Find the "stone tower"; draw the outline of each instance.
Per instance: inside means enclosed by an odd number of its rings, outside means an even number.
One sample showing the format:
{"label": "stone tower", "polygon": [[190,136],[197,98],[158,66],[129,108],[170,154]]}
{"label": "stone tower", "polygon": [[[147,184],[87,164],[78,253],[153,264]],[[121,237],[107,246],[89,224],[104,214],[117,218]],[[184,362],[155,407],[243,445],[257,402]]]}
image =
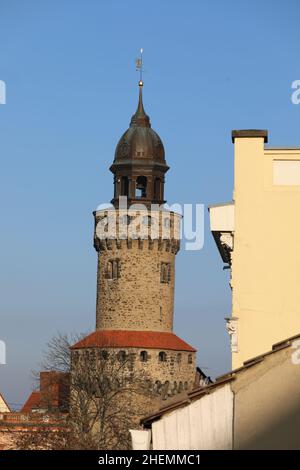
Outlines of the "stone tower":
{"label": "stone tower", "polygon": [[138,107],[131,119],[130,126],[122,136],[117,145],[113,163],[110,168],[114,176],[114,194],[111,207],[94,211],[95,224],[94,245],[98,255],[96,318],[96,331],[72,347],[74,361],[82,351],[95,351],[103,357],[114,357],[116,363],[129,356],[133,358],[133,369],[147,374],[157,392],[165,397],[193,388],[195,377],[195,354],[196,350],[173,333],[174,290],[175,276],[175,257],[180,247],[179,239],[181,216],[164,208],[164,193],[165,175],[169,168],[166,163],[164,149],[161,139],[151,127],[150,120],[144,110],[142,94],[143,82],[140,82]]}
{"label": "stone tower", "polygon": [[[114,175],[114,195],[112,202],[117,211],[117,215],[113,222],[118,227],[116,237],[99,239],[95,230],[95,247],[98,253],[98,276],[96,330],[124,330],[173,332],[173,312],[175,265],[175,256],[180,247],[178,238],[180,215],[158,209],[164,202],[164,176],[169,168],[166,164],[163,145],[161,139],[151,127],[150,120],[144,110],[142,98],[142,82],[140,82],[138,107],[136,112],[132,117],[130,125],[117,144],[114,161],[110,169]],[[107,223],[107,218],[111,217],[110,211],[97,211],[95,215],[95,228],[99,222]],[[138,211],[122,209],[119,206],[120,196],[127,199],[127,208],[140,207]],[[163,240],[159,234],[162,230],[162,224],[168,237]],[[136,240],[130,233],[132,228],[137,228]],[[151,236],[151,231],[157,230],[155,240]],[[128,230],[123,238],[117,233]],[[156,210],[149,210],[156,204]],[[138,231],[139,221],[142,226]]]}

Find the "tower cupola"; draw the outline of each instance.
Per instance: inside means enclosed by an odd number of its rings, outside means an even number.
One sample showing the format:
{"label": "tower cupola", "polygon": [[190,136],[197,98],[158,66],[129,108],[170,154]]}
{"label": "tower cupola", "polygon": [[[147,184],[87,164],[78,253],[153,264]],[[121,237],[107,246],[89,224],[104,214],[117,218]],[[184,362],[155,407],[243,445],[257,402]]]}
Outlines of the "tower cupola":
{"label": "tower cupola", "polygon": [[131,119],[130,126],[122,136],[117,145],[113,164],[111,165],[110,169],[114,175],[114,196],[112,203],[118,208],[118,201],[120,196],[127,196],[129,205],[136,203],[142,203],[148,207],[152,204],[162,204],[165,202],[164,197],[164,176],[169,168],[166,162],[164,148],[163,144],[159,136],[151,127],[150,119],[144,110],[142,93],[143,89],[143,83],[140,79],[139,86],[139,98],[137,110]]}

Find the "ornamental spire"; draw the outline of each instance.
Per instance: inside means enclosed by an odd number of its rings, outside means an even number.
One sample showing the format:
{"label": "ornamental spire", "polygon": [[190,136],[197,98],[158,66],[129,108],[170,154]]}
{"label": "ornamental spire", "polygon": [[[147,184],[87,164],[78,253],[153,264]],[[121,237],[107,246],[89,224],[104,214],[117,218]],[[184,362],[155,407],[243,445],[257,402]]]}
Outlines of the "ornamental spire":
{"label": "ornamental spire", "polygon": [[141,48],[140,51],[140,57],[136,59],[136,70],[140,72],[140,78],[139,85],[142,86],[143,86],[143,52],[143,48]]}
{"label": "ornamental spire", "polygon": [[140,53],[140,57],[136,59],[136,70],[139,71],[140,75],[139,86],[139,97],[138,106],[135,114],[132,116],[130,126],[132,127],[136,126],[143,127],[151,127],[150,121],[149,117],[145,112],[143,104],[143,98],[142,94],[143,84],[143,50],[141,47]]}

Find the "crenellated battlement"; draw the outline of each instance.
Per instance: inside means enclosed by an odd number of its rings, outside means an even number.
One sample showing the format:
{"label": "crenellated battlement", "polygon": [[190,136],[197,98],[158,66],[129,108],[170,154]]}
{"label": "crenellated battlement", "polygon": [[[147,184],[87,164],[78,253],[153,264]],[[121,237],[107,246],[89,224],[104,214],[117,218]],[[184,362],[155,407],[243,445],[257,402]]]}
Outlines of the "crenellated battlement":
{"label": "crenellated battlement", "polygon": [[124,250],[137,250],[161,251],[170,252],[176,255],[180,248],[180,241],[175,239],[167,240],[159,239],[153,240],[149,238],[147,239],[134,239],[130,238],[124,239],[108,239],[101,240],[95,237],[94,242],[94,246],[97,252],[109,251]]}
{"label": "crenellated battlement", "polygon": [[115,209],[106,209],[93,212],[95,222],[94,237],[95,245],[98,246],[97,241],[108,240],[136,240],[169,241],[180,241],[181,235],[181,222],[182,216],[175,212],[164,210],[153,210],[141,209],[136,206],[127,210]]}

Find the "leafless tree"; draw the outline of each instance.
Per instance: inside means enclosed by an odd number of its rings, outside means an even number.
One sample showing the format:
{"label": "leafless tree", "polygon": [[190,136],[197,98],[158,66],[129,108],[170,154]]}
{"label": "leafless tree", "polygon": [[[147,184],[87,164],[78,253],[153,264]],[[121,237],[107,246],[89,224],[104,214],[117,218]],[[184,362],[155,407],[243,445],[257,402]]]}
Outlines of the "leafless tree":
{"label": "leafless tree", "polygon": [[146,413],[155,397],[150,381],[142,369],[138,370],[134,367],[135,357],[131,352],[122,358],[112,350],[103,357],[103,350],[91,349],[80,352],[76,361],[72,361],[74,370],[71,375],[71,412],[70,419],[73,424],[75,435],[80,436],[80,442],[85,442],[86,438],[93,441],[93,448],[100,449],[126,449],[130,447],[129,429],[137,427],[139,418]]}
{"label": "leafless tree", "polygon": [[75,335],[67,335],[59,333],[48,342],[41,365],[43,370],[50,371],[64,372],[71,380],[70,413],[64,417],[64,423],[60,422],[61,415],[59,411],[49,408],[53,425],[47,427],[39,426],[33,427],[31,432],[21,433],[18,442],[18,448],[27,449],[107,449],[130,449],[130,442],[129,429],[137,427],[140,417],[146,413],[158,398],[154,391],[150,380],[142,369],[135,367],[136,361],[134,352],[119,354],[112,348],[101,349],[97,348],[84,348],[76,351],[69,348],[87,334]]}
{"label": "leafless tree", "polygon": [[42,351],[42,359],[38,366],[38,370],[32,370],[32,376],[35,388],[39,388],[40,371],[54,371],[66,373],[70,372],[71,364],[71,346],[78,342],[89,334],[88,332],[79,334],[73,333],[68,334],[66,333],[57,332],[46,344],[46,348]]}

